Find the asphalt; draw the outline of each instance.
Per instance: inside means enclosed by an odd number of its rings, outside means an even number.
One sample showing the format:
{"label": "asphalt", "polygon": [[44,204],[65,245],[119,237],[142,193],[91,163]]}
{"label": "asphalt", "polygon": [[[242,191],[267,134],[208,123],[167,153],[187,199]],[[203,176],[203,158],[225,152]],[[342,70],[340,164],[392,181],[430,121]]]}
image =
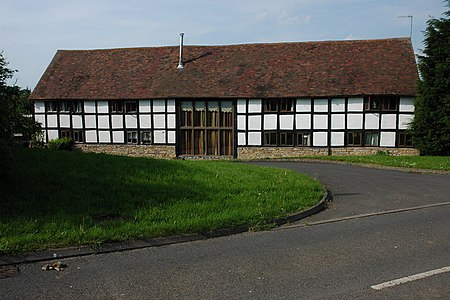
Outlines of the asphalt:
{"label": "asphalt", "polygon": [[[265,161],[250,163],[264,166],[289,169],[312,176],[325,185],[327,192],[319,204],[312,208],[292,215],[286,218],[274,220],[275,225],[285,227],[300,226],[317,223],[337,221],[343,219],[355,218],[404,210],[418,209],[424,207],[446,204],[450,199],[447,189],[450,185],[450,176],[439,174],[421,174],[395,170],[390,170],[349,165],[313,162]],[[95,254],[115,252],[195,241],[247,232],[249,227],[240,227],[194,234],[115,243],[106,243],[95,248],[87,246],[56,249],[11,256],[0,256],[0,266],[29,263]]]}

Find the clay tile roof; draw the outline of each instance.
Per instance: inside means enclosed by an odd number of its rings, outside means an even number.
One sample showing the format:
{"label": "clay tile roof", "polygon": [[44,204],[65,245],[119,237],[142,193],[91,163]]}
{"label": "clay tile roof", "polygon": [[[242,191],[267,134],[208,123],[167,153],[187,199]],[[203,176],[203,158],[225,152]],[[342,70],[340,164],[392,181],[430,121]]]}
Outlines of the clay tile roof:
{"label": "clay tile roof", "polygon": [[50,99],[125,99],[226,97],[235,98],[295,97],[346,96],[376,94],[414,95],[418,74],[413,50],[410,39],[402,38],[393,39],[286,43],[230,45],[226,46],[184,46],[184,71],[177,70],[178,54],[179,46],[144,48],[133,48],[98,50],[59,50],[56,54],[31,95],[31,100]]}

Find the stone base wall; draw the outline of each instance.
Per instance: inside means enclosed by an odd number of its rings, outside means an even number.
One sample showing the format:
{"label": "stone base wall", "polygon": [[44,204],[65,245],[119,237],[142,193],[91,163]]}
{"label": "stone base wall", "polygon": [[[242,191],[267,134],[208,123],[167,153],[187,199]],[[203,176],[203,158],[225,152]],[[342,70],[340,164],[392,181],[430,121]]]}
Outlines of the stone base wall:
{"label": "stone base wall", "polygon": [[[238,147],[237,152],[238,153],[237,158],[247,160],[259,159],[276,158],[305,157],[304,156],[328,156],[328,148],[279,147]],[[417,156],[420,154],[418,150],[413,148],[394,148],[372,147],[343,147],[341,148],[331,148],[331,155],[336,156],[364,156],[377,154],[378,151],[383,151],[392,156]]]}
{"label": "stone base wall", "polygon": [[162,159],[171,159],[176,158],[176,146],[156,145],[129,145],[99,144],[76,144],[74,147],[84,152],[104,153],[107,154],[128,156],[137,157],[148,157]]}

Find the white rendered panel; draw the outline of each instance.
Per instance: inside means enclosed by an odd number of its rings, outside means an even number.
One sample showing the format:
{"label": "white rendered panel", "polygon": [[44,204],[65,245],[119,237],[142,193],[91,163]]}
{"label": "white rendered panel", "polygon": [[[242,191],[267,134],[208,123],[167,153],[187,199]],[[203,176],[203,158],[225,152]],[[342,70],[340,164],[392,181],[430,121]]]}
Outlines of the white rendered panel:
{"label": "white rendered panel", "polygon": [[327,146],[327,136],[328,138],[327,132],[314,132],[313,135],[313,146]]}
{"label": "white rendered panel", "polygon": [[313,124],[313,129],[327,129],[328,127],[328,115],[314,115]]}
{"label": "white rendered panel", "polygon": [[240,130],[245,130],[246,128],[246,116],[244,115],[238,115],[237,118],[237,129]]}
{"label": "white rendered panel", "polygon": [[175,101],[174,99],[170,99],[168,100],[167,101],[167,112],[170,112],[175,113],[176,111],[175,105]]}
{"label": "white rendered panel", "polygon": [[95,102],[93,101],[85,101],[84,104],[84,112],[87,113],[95,113],[96,111],[95,106]]}
{"label": "white rendered panel", "polygon": [[166,143],[166,134],[165,130],[155,130],[154,133],[154,143]]}
{"label": "white rendered panel", "polygon": [[165,129],[166,127],[166,118],[164,114],[153,115],[153,127],[156,128],[161,129]]}
{"label": "white rendered panel", "polygon": [[331,119],[331,128],[334,129],[344,129],[345,127],[345,114],[332,114]]}
{"label": "white rendered panel", "polygon": [[99,142],[102,143],[109,143],[111,142],[110,137],[110,132],[108,131],[100,131],[98,132],[99,138]]}
{"label": "white rendered panel", "polygon": [[264,115],[264,129],[266,130],[270,130],[277,129],[277,115],[275,114],[272,114],[268,115]]}
{"label": "white rendered panel", "polygon": [[137,128],[137,115],[125,115],[125,128]]}
{"label": "white rendered panel", "polygon": [[349,98],[348,101],[348,111],[363,111],[364,98]]}
{"label": "white rendered panel", "polygon": [[365,118],[365,129],[379,129],[379,113],[366,113]]}
{"label": "white rendered panel", "polygon": [[314,99],[314,112],[328,112],[328,100],[326,99]]}
{"label": "white rendered panel", "polygon": [[120,128],[124,128],[123,123],[123,116],[121,115],[111,115],[112,121],[112,127],[113,129]]}
{"label": "white rendered panel", "polygon": [[47,115],[47,127],[57,127],[57,115],[53,114],[49,114],[51,115]]}
{"label": "white rendered panel", "polygon": [[35,113],[44,113],[45,111],[45,103],[41,101],[38,101],[34,103],[34,109]]}
{"label": "white rendered panel", "polygon": [[86,130],[85,133],[85,138],[87,143],[96,143],[97,141],[97,132],[94,130]]}
{"label": "white rendered panel", "polygon": [[332,132],[331,135],[331,146],[344,146],[344,139],[345,133],[343,132]]}
{"label": "white rendered panel", "polygon": [[299,129],[311,129],[311,115],[309,114],[297,114],[296,117],[296,128]]}
{"label": "white rendered panel", "polygon": [[85,115],[85,127],[88,128],[95,128],[97,127],[96,116],[94,115]]}
{"label": "white rendered panel", "polygon": [[109,129],[109,116],[107,115],[99,115],[98,118],[98,128],[103,129]]}
{"label": "white rendered panel", "polygon": [[244,99],[238,99],[237,102],[237,113],[246,113],[246,100]]}
{"label": "white rendered panel", "polygon": [[142,113],[146,113],[151,112],[151,101],[149,100],[140,100],[139,103],[139,112]]}
{"label": "white rendered panel", "polygon": [[294,115],[281,115],[279,116],[280,122],[280,129],[283,130],[293,130],[294,126]]}
{"label": "white rendered panel", "polygon": [[140,127],[146,129],[152,128],[151,127],[151,115],[140,115]]}
{"label": "white rendered panel", "polygon": [[249,132],[248,135],[248,145],[252,145],[259,146],[261,145],[261,132]]}
{"label": "white rendered panel", "polygon": [[41,124],[43,128],[46,127],[46,120],[45,115],[36,114],[35,117],[35,121]]}
{"label": "white rendered panel", "polygon": [[176,121],[175,114],[168,114],[167,119],[168,125],[167,123],[167,128],[170,129],[175,129],[176,125]]}
{"label": "white rendered panel", "polygon": [[124,143],[124,131],[113,131],[113,143]]}
{"label": "white rendered panel", "polygon": [[242,132],[238,133],[238,145],[241,146],[245,146],[246,144],[246,137],[245,133],[240,133]]}
{"label": "white rendered panel", "polygon": [[409,126],[413,118],[413,115],[409,114],[400,114],[399,117],[399,129],[408,129]]}
{"label": "white rendered panel", "polygon": [[59,126],[62,127],[66,127],[66,128],[70,127],[70,115],[62,114],[60,116],[60,122]]}
{"label": "white rendered panel", "polygon": [[350,129],[362,129],[362,125],[363,115],[361,114],[348,114],[347,117],[347,128]]}
{"label": "white rendered panel", "polygon": [[73,128],[77,128],[78,129],[83,127],[82,120],[82,116],[80,115],[73,115],[72,118],[72,126]]}
{"label": "white rendered panel", "polygon": [[331,99],[331,108],[332,112],[345,112],[345,99],[341,98]]}
{"label": "white rendered panel", "polygon": [[311,99],[297,99],[296,110],[298,112],[311,112]]}
{"label": "white rendered panel", "polygon": [[168,131],[168,143],[171,144],[175,144],[176,142],[176,132],[174,131]]}
{"label": "white rendered panel", "polygon": [[153,112],[165,112],[165,100],[153,100]]}
{"label": "white rendered panel", "polygon": [[98,101],[97,104],[98,113],[109,113],[109,106],[107,101]]}
{"label": "white rendered panel", "polygon": [[48,140],[50,141],[56,139],[60,138],[59,137],[58,134],[58,130],[48,130]]}
{"label": "white rendered panel", "polygon": [[395,129],[396,127],[396,115],[394,114],[383,114],[382,116],[381,125],[381,129]]}
{"label": "white rendered panel", "polygon": [[414,112],[415,107],[414,106],[415,99],[412,97],[401,97],[400,100],[399,107],[399,111],[402,112]]}
{"label": "white rendered panel", "polygon": [[258,113],[262,111],[262,103],[261,99],[251,99],[253,100],[249,100],[248,111],[250,113]]}
{"label": "white rendered panel", "polygon": [[261,130],[261,116],[259,115],[255,115],[257,116],[248,116],[248,129],[251,130]]}
{"label": "white rendered panel", "polygon": [[380,146],[383,147],[395,147],[395,132],[381,132],[380,142]]}

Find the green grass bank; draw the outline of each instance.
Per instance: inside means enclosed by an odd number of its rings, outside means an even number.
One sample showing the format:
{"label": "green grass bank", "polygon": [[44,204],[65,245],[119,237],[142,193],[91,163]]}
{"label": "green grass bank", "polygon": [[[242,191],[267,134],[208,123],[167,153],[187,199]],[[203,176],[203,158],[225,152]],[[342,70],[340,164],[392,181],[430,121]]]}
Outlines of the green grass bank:
{"label": "green grass bank", "polygon": [[9,254],[60,247],[89,244],[96,245],[103,242],[165,236],[246,225],[257,228],[268,224],[272,220],[304,209],[317,204],[324,192],[320,183],[306,176],[290,171],[222,161],[188,161],[122,157],[87,153],[0,147],[0,254]]}

